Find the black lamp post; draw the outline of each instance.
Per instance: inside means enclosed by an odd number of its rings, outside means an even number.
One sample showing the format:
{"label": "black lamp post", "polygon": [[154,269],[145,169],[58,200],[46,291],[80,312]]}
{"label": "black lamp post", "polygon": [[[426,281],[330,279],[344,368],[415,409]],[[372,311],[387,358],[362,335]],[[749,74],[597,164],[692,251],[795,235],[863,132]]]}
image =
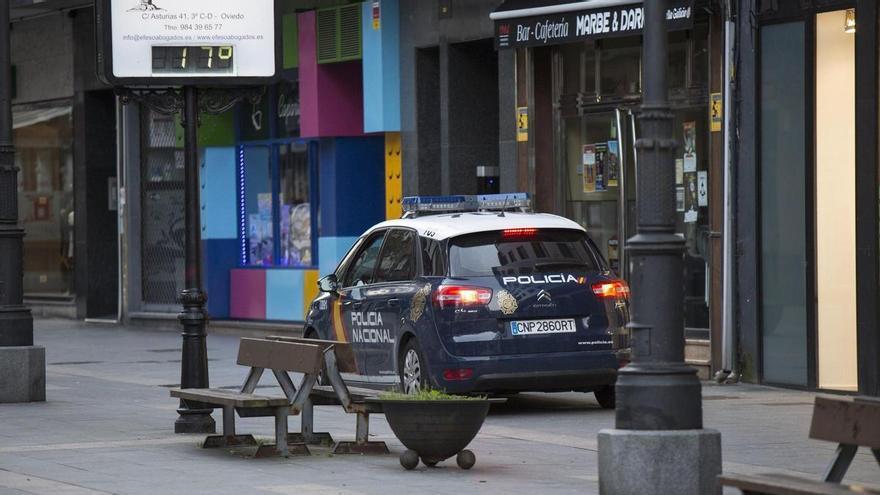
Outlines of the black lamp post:
{"label": "black lamp post", "polygon": [[33,319],[29,308],[23,305],[23,245],[24,231],[18,224],[17,167],[15,163],[15,150],[12,138],[10,24],[10,0],[0,0],[0,378],[0,402],[28,402],[45,400],[45,348],[33,345]]}
{"label": "black lamp post", "polygon": [[704,494],[720,492],[715,478],[721,469],[720,433],[703,429],[700,385],[696,370],[684,363],[683,279],[685,240],[675,233],[675,186],[674,153],[678,144],[673,137],[674,118],[667,101],[667,0],[644,0],[643,101],[639,117],[642,137],[636,141],[639,163],[637,182],[637,234],[626,242],[631,262],[631,322],[632,362],[619,371],[616,387],[616,428],[599,432],[599,480],[601,493],[619,495],[650,493]]}
{"label": "black lamp post", "polygon": [[0,0],[0,346],[33,346],[33,322],[30,310],[23,305],[23,243],[24,231],[18,224],[17,168],[15,164],[15,151],[12,138],[10,26],[10,0]]}
{"label": "black lamp post", "polygon": [[667,33],[665,16],[666,0],[644,1],[645,17],[643,60],[644,85],[643,102],[639,116],[642,137],[636,141],[639,163],[637,186],[637,234],[626,242],[632,265],[632,321],[629,326],[632,336],[633,353],[631,364],[620,371],[616,387],[617,397],[616,427],[620,429],[643,430],[702,429],[701,388],[695,369],[684,363],[683,278],[685,239],[675,234],[675,191],[674,154],[677,144],[673,136],[673,117],[667,101]]}
{"label": "black lamp post", "polygon": [[[193,86],[184,86],[183,91],[184,97],[183,108],[185,185],[185,288],[181,291],[180,298],[183,308],[178,318],[182,325],[181,388],[205,388],[209,386],[206,340],[206,327],[208,315],[205,307],[207,298],[202,288],[201,263],[201,249],[200,194],[197,133],[199,110],[197,89]],[[215,421],[211,415],[212,409],[199,404],[181,400],[178,418],[175,423],[175,433],[214,433]]]}

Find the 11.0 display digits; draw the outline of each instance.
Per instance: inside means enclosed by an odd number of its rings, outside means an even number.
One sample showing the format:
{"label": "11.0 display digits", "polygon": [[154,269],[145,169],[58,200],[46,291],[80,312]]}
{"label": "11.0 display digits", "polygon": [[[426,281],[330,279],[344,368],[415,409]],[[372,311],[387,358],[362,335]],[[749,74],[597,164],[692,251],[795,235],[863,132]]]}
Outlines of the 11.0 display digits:
{"label": "11.0 display digits", "polygon": [[234,47],[229,45],[217,46],[200,46],[152,46],[152,73],[157,74],[192,74],[196,73],[213,74],[228,74],[233,72],[234,62]]}

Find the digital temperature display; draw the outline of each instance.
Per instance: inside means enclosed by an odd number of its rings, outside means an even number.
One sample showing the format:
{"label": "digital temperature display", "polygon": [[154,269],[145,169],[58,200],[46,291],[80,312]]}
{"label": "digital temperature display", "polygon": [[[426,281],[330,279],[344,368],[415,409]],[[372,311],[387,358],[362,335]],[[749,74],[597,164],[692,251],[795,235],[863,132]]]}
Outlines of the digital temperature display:
{"label": "digital temperature display", "polygon": [[152,46],[152,73],[156,75],[178,75],[182,74],[219,75],[226,75],[234,73],[234,47],[229,45],[221,46]]}

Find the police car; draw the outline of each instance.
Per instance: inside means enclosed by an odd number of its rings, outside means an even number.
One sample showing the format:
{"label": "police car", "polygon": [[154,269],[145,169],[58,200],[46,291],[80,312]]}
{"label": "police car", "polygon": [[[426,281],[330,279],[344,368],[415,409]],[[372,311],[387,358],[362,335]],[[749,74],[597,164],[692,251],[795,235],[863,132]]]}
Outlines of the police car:
{"label": "police car", "polygon": [[309,307],[304,336],[352,343],[359,373],[345,376],[346,381],[373,388],[397,388],[410,394],[427,387],[454,393],[510,393],[524,391],[593,391],[601,407],[614,408],[613,385],[626,339],[625,326],[628,319],[628,286],[615,277],[582,226],[556,215],[531,213],[527,194],[404,198],[404,217],[375,225],[359,238],[334,272],[319,281],[320,293]]}

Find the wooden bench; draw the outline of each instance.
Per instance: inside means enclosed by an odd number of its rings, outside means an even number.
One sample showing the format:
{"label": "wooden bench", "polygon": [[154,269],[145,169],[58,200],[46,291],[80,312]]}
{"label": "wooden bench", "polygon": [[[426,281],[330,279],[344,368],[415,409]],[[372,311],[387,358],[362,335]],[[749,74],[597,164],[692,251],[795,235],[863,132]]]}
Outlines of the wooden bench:
{"label": "wooden bench", "polygon": [[313,386],[309,399],[304,405],[301,415],[301,436],[293,438],[307,444],[333,442],[328,433],[315,433],[313,407],[318,406],[341,406],[347,413],[356,414],[356,428],[355,441],[344,441],[335,443],[333,454],[387,454],[389,451],[384,441],[369,441],[369,414],[382,412],[381,404],[368,400],[378,398],[378,392],[368,389],[348,387],[340,373],[357,373],[355,358],[350,344],[335,341],[299,338],[274,335],[266,339],[280,342],[316,345],[324,350],[324,366],[322,371],[329,386]]}
{"label": "wooden bench", "polygon": [[[324,347],[315,344],[293,343],[246,338],[241,338],[237,364],[252,367],[239,392],[220,389],[171,389],[171,396],[205,405],[212,408],[223,408],[223,435],[208,437],[203,446],[207,448],[246,445],[257,445],[252,435],[237,435],[235,429],[235,411],[242,417],[275,416],[275,445],[264,445],[259,447],[256,455],[260,457],[277,453],[286,457],[293,446],[295,453],[309,454],[308,448],[302,443],[293,443],[289,447],[287,415],[300,413],[308,401],[311,391],[324,364]],[[286,396],[280,397],[263,396],[253,393],[265,369],[271,369]],[[299,388],[295,387],[289,375],[289,371],[302,372],[304,376]]]}
{"label": "wooden bench", "polygon": [[[252,367],[239,393],[222,389],[171,389],[171,396],[200,403],[208,407],[223,409],[223,435],[207,437],[203,446],[207,448],[257,444],[252,435],[237,435],[235,431],[235,413],[242,417],[275,416],[275,445],[263,445],[258,448],[256,457],[278,454],[286,456],[292,453],[310,455],[307,445],[322,444],[333,445],[331,434],[314,432],[314,405],[340,405],[347,412],[357,414],[355,442],[336,442],[333,453],[385,454],[389,452],[384,442],[369,440],[369,413],[382,412],[380,404],[365,402],[378,395],[375,391],[363,389],[349,389],[341,377],[341,372],[352,373],[357,371],[353,353],[350,344],[337,342],[276,336],[265,339],[241,339],[237,364]],[[271,397],[253,393],[265,369],[272,371],[284,393],[284,397]],[[287,415],[300,415],[302,425],[300,433],[289,433],[287,429]],[[305,375],[298,389],[293,383],[289,375],[290,370]],[[320,372],[332,383],[330,387],[316,386]]]}
{"label": "wooden bench", "polygon": [[880,495],[880,490],[856,485],[846,485],[841,483],[859,447],[869,447],[880,466],[880,401],[875,399],[859,398],[816,397],[809,438],[838,443],[835,455],[823,476],[823,480],[812,480],[780,474],[742,475],[723,475],[719,477],[720,485],[738,488],[746,495],[755,494],[778,494],[783,495],[856,493]]}

